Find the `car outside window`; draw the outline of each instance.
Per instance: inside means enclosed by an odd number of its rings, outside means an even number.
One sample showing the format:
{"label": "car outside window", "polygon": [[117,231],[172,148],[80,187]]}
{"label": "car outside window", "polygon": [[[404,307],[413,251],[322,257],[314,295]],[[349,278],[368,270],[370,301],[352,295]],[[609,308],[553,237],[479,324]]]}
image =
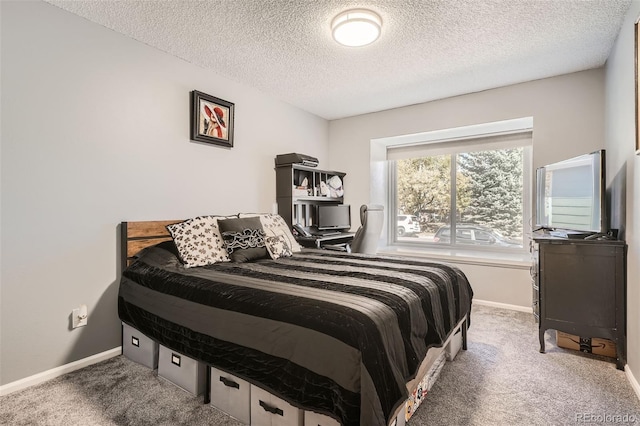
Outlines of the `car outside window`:
{"label": "car outside window", "polygon": [[458,238],[458,239],[465,240],[473,240],[471,230],[465,229],[458,229],[456,234]]}
{"label": "car outside window", "polygon": [[491,234],[485,231],[475,231],[475,239],[478,241],[485,242],[489,243],[492,239]]}

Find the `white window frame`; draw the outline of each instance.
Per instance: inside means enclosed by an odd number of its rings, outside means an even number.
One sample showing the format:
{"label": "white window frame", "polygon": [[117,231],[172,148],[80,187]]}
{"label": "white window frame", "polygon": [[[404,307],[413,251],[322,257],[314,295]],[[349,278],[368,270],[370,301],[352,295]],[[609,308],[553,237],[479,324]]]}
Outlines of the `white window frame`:
{"label": "white window frame", "polygon": [[[522,118],[440,130],[371,140],[371,202],[381,203],[385,205],[388,213],[383,238],[385,245],[389,248],[409,247],[413,250],[440,251],[456,257],[460,252],[474,255],[485,256],[490,258],[501,253],[511,253],[522,255],[528,252],[527,236],[531,236],[532,196],[534,174],[532,168],[532,143],[533,117]],[[529,133],[529,143],[514,146],[524,146],[523,155],[523,247],[518,249],[459,245],[439,247],[433,243],[398,241],[395,229],[396,207],[395,203],[396,199],[395,166],[394,161],[389,153],[406,151],[411,152],[422,149],[430,150],[434,153],[442,150],[452,152],[469,152],[468,146],[473,146],[473,152],[484,148],[483,140],[499,139],[503,136]],[[508,148],[508,145],[502,146],[490,143],[486,144],[486,149]],[[385,177],[381,178],[379,173],[386,173]]]}

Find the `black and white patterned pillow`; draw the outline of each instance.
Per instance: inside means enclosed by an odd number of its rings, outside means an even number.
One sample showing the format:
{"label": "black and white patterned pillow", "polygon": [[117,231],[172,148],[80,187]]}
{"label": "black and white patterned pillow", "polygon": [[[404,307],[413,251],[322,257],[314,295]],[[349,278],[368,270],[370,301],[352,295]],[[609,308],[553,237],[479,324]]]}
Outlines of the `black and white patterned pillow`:
{"label": "black and white patterned pillow", "polygon": [[269,236],[265,238],[265,244],[268,252],[273,260],[283,257],[292,257],[292,252],[284,236],[279,235],[277,236]]}
{"label": "black and white patterned pillow", "polygon": [[265,234],[260,221],[256,216],[252,218],[240,218],[221,220],[219,222],[221,233],[230,258],[234,262],[240,263],[270,256],[264,244],[264,238]]}
{"label": "black and white patterned pillow", "polygon": [[231,255],[237,250],[245,250],[251,248],[258,248],[265,247],[265,234],[263,230],[259,229],[245,229],[242,231],[236,232],[230,231],[221,233],[225,242],[225,246],[228,254]]}
{"label": "black and white patterned pillow", "polygon": [[291,231],[284,220],[280,215],[271,213],[259,214],[242,213],[238,215],[241,218],[257,217],[259,218],[266,236],[282,236],[286,241],[292,252],[301,252],[301,247],[294,237]]}
{"label": "black and white patterned pillow", "polygon": [[209,265],[218,262],[228,262],[230,259],[224,246],[224,242],[220,233],[216,217],[212,216],[201,216],[180,223],[167,226],[168,230],[172,236],[183,263],[186,268]]}

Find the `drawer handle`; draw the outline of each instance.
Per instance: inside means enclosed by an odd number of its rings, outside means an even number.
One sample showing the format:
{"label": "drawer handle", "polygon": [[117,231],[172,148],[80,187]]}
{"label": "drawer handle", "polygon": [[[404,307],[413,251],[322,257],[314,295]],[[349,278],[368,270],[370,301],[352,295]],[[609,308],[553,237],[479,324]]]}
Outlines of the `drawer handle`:
{"label": "drawer handle", "polygon": [[222,376],[221,375],[219,379],[225,386],[234,388],[239,389],[239,384],[233,381]]}
{"label": "drawer handle", "polygon": [[178,355],[174,353],[172,353],[171,356],[171,363],[179,367],[181,366],[181,356]]}
{"label": "drawer handle", "polygon": [[268,404],[261,400],[259,400],[259,404],[264,410],[277,415],[283,416],[283,410],[276,407],[274,407]]}

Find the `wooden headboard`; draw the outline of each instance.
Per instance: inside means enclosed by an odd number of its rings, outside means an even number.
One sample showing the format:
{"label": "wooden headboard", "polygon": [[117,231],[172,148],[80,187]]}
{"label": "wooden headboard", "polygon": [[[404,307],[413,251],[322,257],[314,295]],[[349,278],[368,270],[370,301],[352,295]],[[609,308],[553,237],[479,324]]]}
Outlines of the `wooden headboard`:
{"label": "wooden headboard", "polygon": [[166,228],[167,225],[182,222],[182,220],[166,220],[164,221],[148,221],[126,222],[121,222],[121,265],[123,270],[128,266],[135,255],[144,248],[157,244],[164,241],[171,240],[171,236]]}

